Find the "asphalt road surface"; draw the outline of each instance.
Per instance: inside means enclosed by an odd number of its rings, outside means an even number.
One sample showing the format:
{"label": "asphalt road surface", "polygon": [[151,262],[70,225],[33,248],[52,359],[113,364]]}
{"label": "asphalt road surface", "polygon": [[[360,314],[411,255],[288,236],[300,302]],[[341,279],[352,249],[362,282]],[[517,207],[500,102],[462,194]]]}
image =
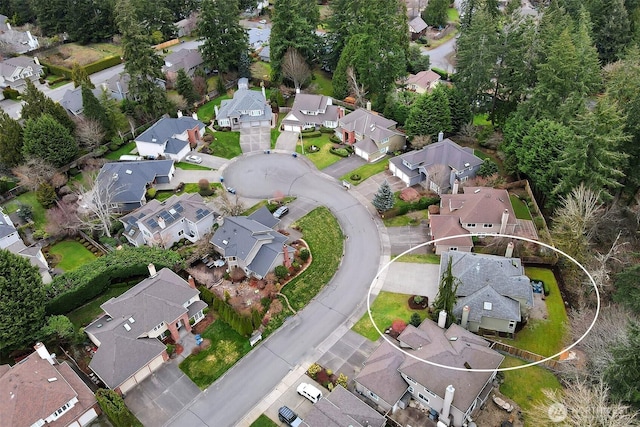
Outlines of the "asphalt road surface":
{"label": "asphalt road surface", "polygon": [[321,343],[348,318],[357,307],[365,303],[367,290],[378,270],[381,253],[381,245],[377,228],[369,211],[335,181],[322,177],[302,159],[280,154],[259,154],[243,157],[225,169],[225,181],[234,187],[243,197],[260,198],[271,197],[276,191],[295,196],[328,207],[337,218],[346,237],[343,263],[330,283],[298,314],[289,318],[280,329],[251,352],[167,424],[174,427],[233,426],[255,405],[275,387],[286,374],[300,364],[309,362],[316,347]]}

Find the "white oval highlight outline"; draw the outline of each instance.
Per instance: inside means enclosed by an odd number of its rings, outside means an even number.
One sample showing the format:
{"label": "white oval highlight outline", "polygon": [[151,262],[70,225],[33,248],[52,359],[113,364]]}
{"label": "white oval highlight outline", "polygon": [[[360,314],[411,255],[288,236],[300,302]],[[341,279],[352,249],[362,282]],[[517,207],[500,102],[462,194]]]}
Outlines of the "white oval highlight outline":
{"label": "white oval highlight outline", "polygon": [[[416,360],[421,361],[430,365],[451,370],[469,372],[500,372],[521,369],[538,365],[553,359],[570,350],[582,341],[595,325],[599,315],[601,303],[599,291],[594,279],[584,266],[578,262],[572,257],[564,252],[546,243],[523,237],[505,234],[495,233],[470,233],[444,237],[425,242],[398,255],[382,267],[373,280],[369,288],[367,295],[367,311],[370,319],[374,327],[381,337],[391,344],[395,349]],[[466,368],[449,366],[426,360],[410,353],[394,344],[377,326],[372,316],[371,309],[371,295],[373,288],[381,273],[385,271],[391,264],[404,255],[411,253],[413,250],[428,245],[432,245],[439,242],[462,237],[501,237],[525,241],[537,244],[552,250],[568,258],[582,270],[587,276],[593,285],[597,298],[596,312],[593,320],[583,335],[582,335],[572,344],[553,355],[536,362],[531,362],[523,365],[511,367],[492,369]]]}

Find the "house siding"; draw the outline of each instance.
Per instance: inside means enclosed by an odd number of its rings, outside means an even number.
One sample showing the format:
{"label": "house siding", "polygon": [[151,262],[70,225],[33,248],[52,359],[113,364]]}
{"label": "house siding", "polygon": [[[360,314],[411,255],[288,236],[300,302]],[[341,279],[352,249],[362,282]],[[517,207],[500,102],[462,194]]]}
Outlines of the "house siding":
{"label": "house siding", "polygon": [[458,246],[442,244],[436,244],[436,250],[435,254],[440,255],[444,252],[449,252],[447,251],[455,250],[463,252],[471,252],[472,250],[472,246]]}
{"label": "house siding", "polygon": [[370,390],[361,384],[355,381],[355,390],[360,394],[366,397],[368,401],[374,404],[376,410],[382,413],[386,413],[390,411],[395,412],[394,405],[393,405],[383,400],[382,398],[378,397],[378,400],[373,399],[370,394]]}

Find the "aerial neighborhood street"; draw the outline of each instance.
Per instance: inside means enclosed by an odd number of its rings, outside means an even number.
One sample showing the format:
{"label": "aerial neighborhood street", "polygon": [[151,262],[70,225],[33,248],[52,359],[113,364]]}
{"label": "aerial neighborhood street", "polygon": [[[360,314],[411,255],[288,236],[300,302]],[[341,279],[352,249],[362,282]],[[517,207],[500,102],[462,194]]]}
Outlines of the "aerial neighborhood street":
{"label": "aerial neighborhood street", "polygon": [[177,2],[140,0],[49,2],[1,2],[0,8],[0,426],[185,427],[315,427],[640,426],[640,268],[638,264],[640,203],[638,106],[640,102],[640,6],[631,1],[423,0],[211,0]]}

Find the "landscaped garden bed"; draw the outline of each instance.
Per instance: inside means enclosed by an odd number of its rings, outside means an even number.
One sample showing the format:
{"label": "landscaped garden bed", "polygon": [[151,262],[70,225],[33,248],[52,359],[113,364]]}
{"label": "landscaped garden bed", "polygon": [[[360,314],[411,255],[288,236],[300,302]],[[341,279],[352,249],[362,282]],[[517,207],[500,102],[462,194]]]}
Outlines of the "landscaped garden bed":
{"label": "landscaped garden bed", "polygon": [[320,384],[324,387],[331,391],[338,385],[340,385],[346,389],[348,384],[348,377],[341,373],[337,376],[333,371],[322,366],[317,363],[313,363],[308,369],[306,373],[312,379]]}

